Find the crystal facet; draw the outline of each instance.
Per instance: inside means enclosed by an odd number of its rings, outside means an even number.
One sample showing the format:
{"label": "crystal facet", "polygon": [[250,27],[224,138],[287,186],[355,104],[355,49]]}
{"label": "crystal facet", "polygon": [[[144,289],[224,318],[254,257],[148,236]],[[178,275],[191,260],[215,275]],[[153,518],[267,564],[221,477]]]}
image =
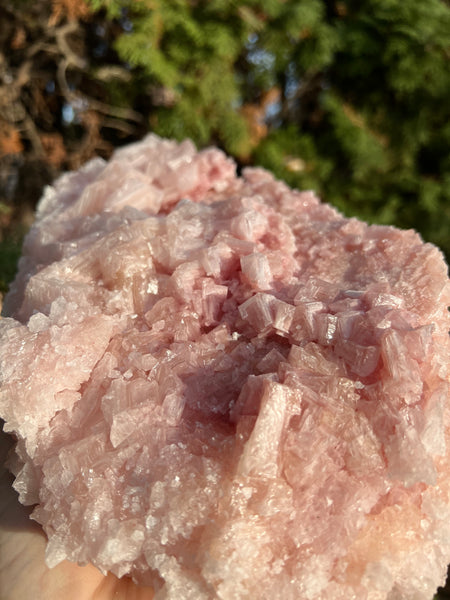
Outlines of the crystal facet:
{"label": "crystal facet", "polygon": [[16,458],[11,461],[21,502],[35,505],[33,515],[48,535],[47,562],[50,567],[67,558],[155,587],[157,600],[263,599],[310,600],[430,600],[437,586],[443,583],[450,554],[449,279],[441,253],[414,233],[346,218],[308,192],[293,191],[261,169],[245,169],[239,178],[233,162],[216,148],[197,152],[191,142],[177,143],[152,136],[117,151],[108,163],[96,158],[76,172],[63,175],[46,192],[38,207],[37,219],[25,241],[18,277],[5,300],[4,318],[0,320],[0,415],[17,439]]}

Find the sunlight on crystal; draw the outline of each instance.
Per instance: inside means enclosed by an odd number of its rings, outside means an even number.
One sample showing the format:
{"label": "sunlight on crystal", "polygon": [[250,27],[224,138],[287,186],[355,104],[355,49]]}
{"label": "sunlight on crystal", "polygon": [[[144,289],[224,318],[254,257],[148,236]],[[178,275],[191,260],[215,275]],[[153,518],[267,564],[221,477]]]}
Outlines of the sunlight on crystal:
{"label": "sunlight on crystal", "polygon": [[[25,244],[19,274],[5,301],[0,327],[0,415],[18,440],[14,486],[48,536],[46,559],[50,567],[68,558],[156,588],[158,599],[187,600],[285,599],[290,600],[430,600],[445,576],[450,556],[449,355],[449,280],[441,253],[414,233],[345,218],[310,192],[293,191],[262,169],[245,169],[238,178],[234,162],[214,147],[198,152],[189,140],[180,144],[152,136],[116,151],[108,163],[97,157],[76,172],[64,174],[45,193]],[[65,119],[74,121],[72,106]]]}

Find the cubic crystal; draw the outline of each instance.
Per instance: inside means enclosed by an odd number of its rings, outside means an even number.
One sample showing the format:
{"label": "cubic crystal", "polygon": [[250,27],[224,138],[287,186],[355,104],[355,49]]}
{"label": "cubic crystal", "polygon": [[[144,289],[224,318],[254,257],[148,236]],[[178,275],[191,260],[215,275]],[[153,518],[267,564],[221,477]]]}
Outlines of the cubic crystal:
{"label": "cubic crystal", "polygon": [[216,148],[197,152],[191,142],[177,143],[152,136],[117,151],[108,163],[96,158],[76,172],[63,175],[46,192],[39,205],[35,223],[26,239],[18,275],[7,296],[0,325],[0,415],[17,439],[16,458],[10,461],[21,503],[35,505],[32,515],[48,535],[47,562],[50,567],[67,558],[154,587],[157,600],[260,600],[278,598],[286,600],[430,600],[445,577],[450,551],[449,279],[441,252],[414,233],[345,218],[310,192],[293,191],[262,169],[245,169],[238,178],[234,163]]}

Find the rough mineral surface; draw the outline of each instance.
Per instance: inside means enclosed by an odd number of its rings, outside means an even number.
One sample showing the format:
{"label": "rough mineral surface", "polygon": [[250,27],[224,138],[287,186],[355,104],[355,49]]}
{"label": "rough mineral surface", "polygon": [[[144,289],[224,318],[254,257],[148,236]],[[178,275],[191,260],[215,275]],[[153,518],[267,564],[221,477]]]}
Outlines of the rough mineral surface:
{"label": "rough mineral surface", "polygon": [[17,438],[17,456],[12,465],[21,502],[36,505],[33,515],[48,535],[47,561],[50,567],[67,558],[154,586],[158,600],[224,600],[431,600],[437,586],[443,584],[450,552],[449,284],[441,253],[414,233],[344,218],[309,192],[293,191],[261,169],[248,169],[237,178],[234,164],[215,148],[197,153],[191,142],[177,143],[152,137],[117,151],[108,164],[97,158],[78,171],[59,178],[40,203],[36,223],[27,237],[18,277],[8,297],[0,325],[1,394],[0,414]]}

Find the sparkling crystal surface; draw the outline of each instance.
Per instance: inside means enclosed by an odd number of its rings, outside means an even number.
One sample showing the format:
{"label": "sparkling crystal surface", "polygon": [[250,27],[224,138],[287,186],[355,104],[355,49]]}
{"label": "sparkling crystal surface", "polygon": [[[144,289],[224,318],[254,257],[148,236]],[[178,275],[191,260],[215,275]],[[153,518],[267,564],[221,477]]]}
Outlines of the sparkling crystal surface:
{"label": "sparkling crystal surface", "polygon": [[18,277],[6,299],[0,326],[0,415],[18,440],[11,466],[21,503],[35,505],[33,516],[48,534],[47,562],[50,567],[67,558],[155,587],[157,600],[273,600],[430,600],[437,586],[443,584],[450,555],[449,280],[441,253],[414,233],[345,218],[310,192],[293,191],[261,169],[245,169],[238,178],[234,163],[216,148],[198,152],[190,142],[177,143],[152,136],[117,151],[109,162],[97,159],[57,180],[39,203],[36,222],[25,241]]}

